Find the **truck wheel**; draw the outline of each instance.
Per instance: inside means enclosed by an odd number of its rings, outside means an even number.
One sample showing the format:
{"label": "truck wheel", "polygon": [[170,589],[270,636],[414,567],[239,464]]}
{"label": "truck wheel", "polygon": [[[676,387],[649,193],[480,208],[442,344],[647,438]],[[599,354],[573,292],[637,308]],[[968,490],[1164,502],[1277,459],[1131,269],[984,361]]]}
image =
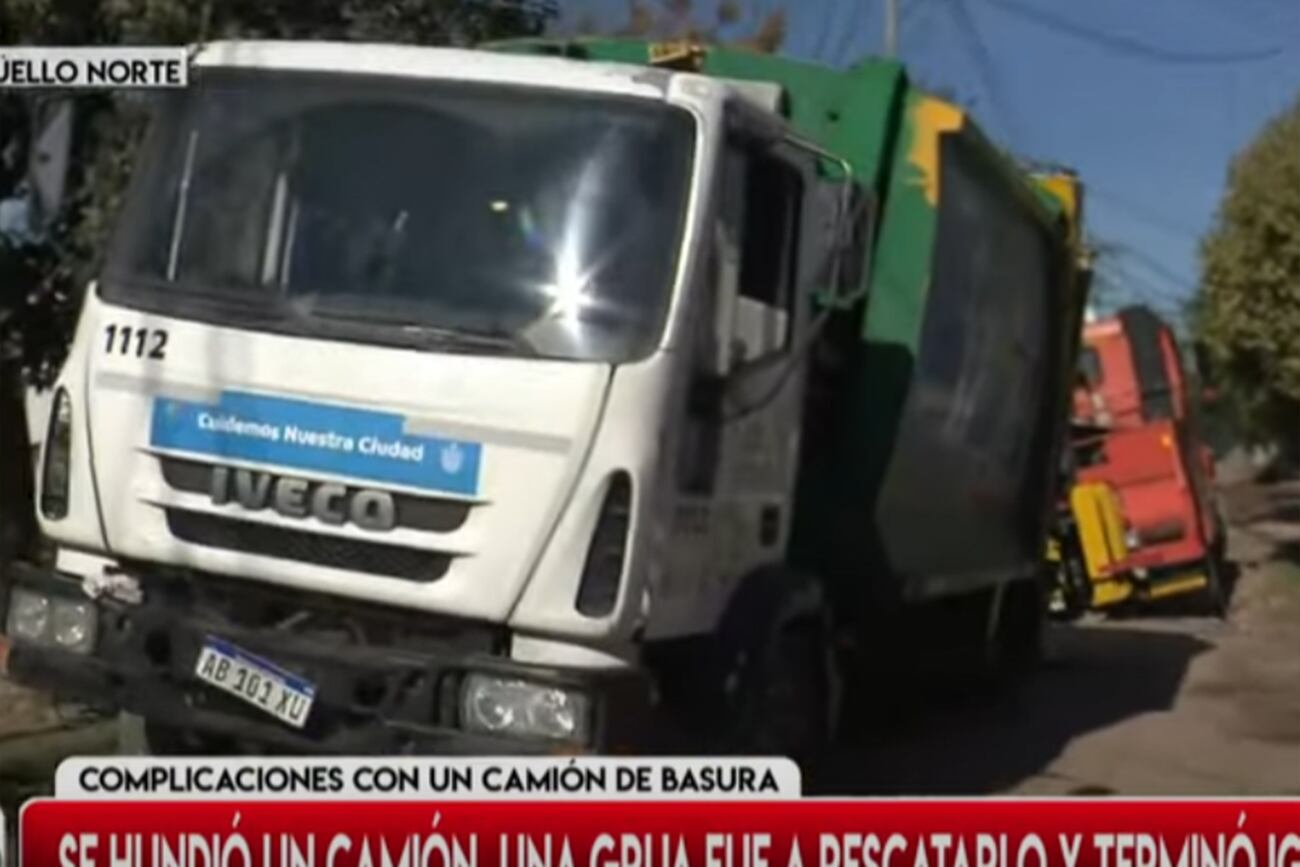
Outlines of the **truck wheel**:
{"label": "truck wheel", "polygon": [[1008,674],[1019,674],[1035,670],[1043,658],[1044,636],[1047,618],[1047,603],[1044,579],[1016,581],[1006,589],[999,629],[996,637],[999,666]]}
{"label": "truck wheel", "polygon": [[1206,586],[1203,592],[1204,604],[1208,615],[1221,619],[1227,618],[1228,602],[1223,579],[1223,561],[1220,554],[1212,549],[1204,561],[1206,576]]}
{"label": "truck wheel", "polygon": [[1070,557],[1061,563],[1063,577],[1061,581],[1065,586],[1064,592],[1066,603],[1065,619],[1072,621],[1079,620],[1092,606],[1092,586],[1081,557],[1071,552]]}
{"label": "truck wheel", "polygon": [[804,621],[783,627],[755,665],[741,659],[734,673],[738,691],[732,734],[734,744],[750,754],[787,756],[801,763],[813,761],[829,743],[833,729],[830,671],[828,666],[826,637],[816,621]]}
{"label": "truck wheel", "polygon": [[[718,733],[725,739],[724,748],[755,755],[787,756],[802,764],[814,762],[833,740],[839,711],[839,684],[829,612],[817,585],[785,573],[755,576],[758,599],[741,591],[718,636],[724,654],[721,672],[725,724]],[[767,595],[775,590],[779,597]]]}

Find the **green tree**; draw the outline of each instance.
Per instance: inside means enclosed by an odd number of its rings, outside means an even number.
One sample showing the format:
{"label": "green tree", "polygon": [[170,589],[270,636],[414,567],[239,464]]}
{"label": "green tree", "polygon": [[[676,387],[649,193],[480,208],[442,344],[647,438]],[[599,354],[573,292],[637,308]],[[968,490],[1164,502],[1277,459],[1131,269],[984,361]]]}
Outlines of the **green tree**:
{"label": "green tree", "polygon": [[[762,53],[774,53],[782,47],[786,37],[788,24],[785,10],[779,7],[763,12],[751,28],[745,29],[746,5],[740,0],[720,0],[710,15],[700,15],[693,0],[627,0],[627,20],[610,35],[633,38],[674,39],[692,39],[704,43],[725,44]],[[599,28],[592,15],[584,15],[578,18],[573,29],[576,35],[599,35]]]}
{"label": "green tree", "polygon": [[1300,103],[1299,99],[1290,109],[1271,121],[1232,163],[1226,192],[1214,227],[1202,244],[1202,285],[1191,311],[1193,327],[1208,367],[1208,377],[1236,418],[1243,435],[1252,440],[1270,439],[1293,449],[1300,440]]}
{"label": "green tree", "polygon": [[[128,177],[143,121],[137,104],[100,93],[77,98],[75,138],[67,208],[44,245],[16,247],[0,237],[0,564],[31,539],[31,466],[21,396],[24,382],[47,383],[64,357],[81,291],[90,275]],[[0,0],[0,44],[66,45],[181,44],[217,38],[329,39],[427,44],[470,44],[484,39],[538,35],[558,11],[553,0]],[[0,200],[9,195],[22,174],[32,106],[27,97],[0,93]]]}

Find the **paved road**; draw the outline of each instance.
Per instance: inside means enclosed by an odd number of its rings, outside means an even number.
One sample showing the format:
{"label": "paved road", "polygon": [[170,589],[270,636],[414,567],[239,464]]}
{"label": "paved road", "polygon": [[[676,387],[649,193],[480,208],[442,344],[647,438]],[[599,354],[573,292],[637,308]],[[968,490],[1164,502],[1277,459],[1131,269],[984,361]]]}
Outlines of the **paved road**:
{"label": "paved road", "polygon": [[1238,536],[1233,541],[1243,565],[1227,621],[1186,616],[1154,616],[1121,621],[1098,621],[1054,630],[1054,663],[1015,691],[991,701],[930,702],[904,731],[883,733],[877,743],[838,756],[823,786],[829,793],[948,794],[1300,795],[1300,564],[1260,557],[1267,543]]}

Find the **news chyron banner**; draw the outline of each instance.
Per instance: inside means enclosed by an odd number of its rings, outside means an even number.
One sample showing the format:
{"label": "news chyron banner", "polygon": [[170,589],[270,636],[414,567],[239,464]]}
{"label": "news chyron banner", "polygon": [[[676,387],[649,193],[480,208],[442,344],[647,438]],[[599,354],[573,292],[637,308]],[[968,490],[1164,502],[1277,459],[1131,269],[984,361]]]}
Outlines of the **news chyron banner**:
{"label": "news chyron banner", "polygon": [[119,89],[184,87],[188,82],[188,52],[185,47],[93,46],[70,47],[0,46],[0,89]]}
{"label": "news chyron banner", "polygon": [[801,797],[802,780],[794,763],[778,759],[263,759],[79,759],[67,761],[57,773],[55,797],[26,803],[20,815],[20,862],[31,867],[524,867],[1300,867],[1300,800],[964,799],[822,799]]}

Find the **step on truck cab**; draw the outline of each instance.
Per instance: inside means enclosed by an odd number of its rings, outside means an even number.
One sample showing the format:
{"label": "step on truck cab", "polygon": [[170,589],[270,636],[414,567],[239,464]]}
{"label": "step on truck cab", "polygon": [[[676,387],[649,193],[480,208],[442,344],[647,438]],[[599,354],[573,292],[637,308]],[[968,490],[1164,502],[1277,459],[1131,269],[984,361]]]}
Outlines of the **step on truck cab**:
{"label": "step on truck cab", "polygon": [[[1,593],[10,676],[143,715],[154,748],[481,752],[654,750],[680,731],[694,744],[801,755],[826,742],[836,709],[839,638],[924,602],[962,600],[983,646],[1014,626],[1032,633],[1038,573],[1070,361],[1055,324],[1080,305],[1062,281],[1060,216],[957,109],[914,90],[896,64],[867,63],[848,73],[694,46],[684,53],[636,41],[581,56],[542,43],[472,50],[319,43],[231,42],[198,47],[191,87],[163,96],[99,277],[89,289],[43,437],[37,515],[58,548],[56,567],[11,569]],[[975,256],[1013,242],[1015,256]]]}

